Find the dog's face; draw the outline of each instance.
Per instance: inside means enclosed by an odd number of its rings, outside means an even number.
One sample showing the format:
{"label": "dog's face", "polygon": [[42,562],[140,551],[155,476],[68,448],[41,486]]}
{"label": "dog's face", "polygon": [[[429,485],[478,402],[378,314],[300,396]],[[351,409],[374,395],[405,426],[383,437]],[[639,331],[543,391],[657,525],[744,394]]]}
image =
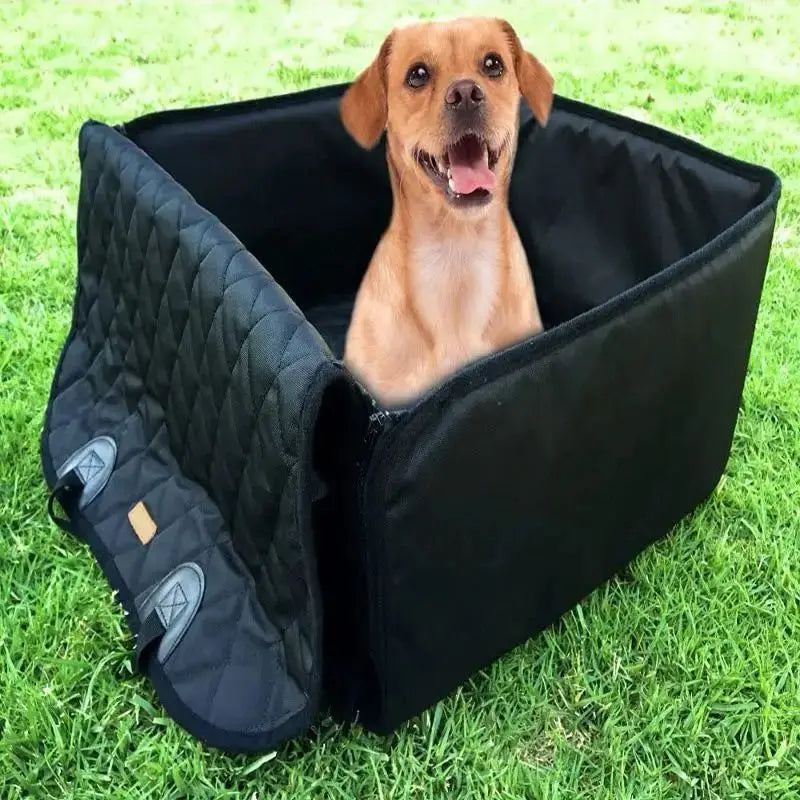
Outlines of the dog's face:
{"label": "dog's face", "polygon": [[374,146],[386,129],[390,165],[394,168],[396,188],[423,195],[458,211],[488,207],[495,198],[504,196],[509,181],[516,143],[520,94],[524,97],[540,124],[546,124],[552,104],[553,82],[549,73],[537,59],[523,49],[513,28],[503,20],[492,18],[465,18],[447,22],[423,22],[394,30],[384,42],[376,59],[350,86],[341,101],[342,122],[356,141],[366,148]]}

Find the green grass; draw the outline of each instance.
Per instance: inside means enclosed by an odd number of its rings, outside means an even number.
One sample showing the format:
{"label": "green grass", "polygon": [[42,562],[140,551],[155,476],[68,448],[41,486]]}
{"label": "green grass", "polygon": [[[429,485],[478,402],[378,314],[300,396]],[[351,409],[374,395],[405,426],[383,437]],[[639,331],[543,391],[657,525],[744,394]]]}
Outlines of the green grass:
{"label": "green grass", "polygon": [[[741,2],[539,0],[388,3],[380,12],[375,2],[147,2],[7,0],[0,4],[0,598],[0,798],[402,798],[788,798],[800,796],[800,77],[800,6],[796,0]],[[496,11],[513,21],[527,43],[555,72],[559,92],[652,121],[737,156],[771,165],[784,180],[784,194],[732,457],[715,496],[672,535],[640,557],[623,577],[600,589],[556,627],[510,654],[422,717],[385,740],[323,719],[308,739],[289,744],[268,758],[231,758],[205,749],[165,718],[146,683],[130,674],[128,633],[110,590],[85,549],[47,523],[38,458],[38,435],[52,371],[68,326],[75,270],[76,134],[83,119],[123,120],[151,110],[251,97],[349,78],[370,59],[394,17],[435,10]]]}

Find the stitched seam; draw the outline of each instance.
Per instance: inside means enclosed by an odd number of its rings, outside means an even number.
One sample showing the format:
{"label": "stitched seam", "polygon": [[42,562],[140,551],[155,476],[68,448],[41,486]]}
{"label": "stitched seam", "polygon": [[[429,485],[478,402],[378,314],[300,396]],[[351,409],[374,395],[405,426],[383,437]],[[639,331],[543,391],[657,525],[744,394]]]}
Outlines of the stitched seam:
{"label": "stitched seam", "polygon": [[[219,675],[209,692],[206,707],[210,713],[226,671],[230,665],[232,658],[232,653],[239,631],[245,608],[247,604],[247,594],[242,594],[236,621],[231,627],[232,633],[226,648],[226,656]],[[272,687],[271,696],[275,693],[276,686]]]}
{"label": "stitched seam", "polygon": [[[238,478],[238,487],[232,508],[232,519],[236,520],[238,513],[244,474],[250,460],[260,417],[267,398],[278,380],[283,369],[291,365],[284,365],[283,360],[297,332],[303,325],[303,320],[300,320],[287,341],[277,369],[259,402],[257,412],[253,417],[253,423],[249,438],[249,443]],[[281,447],[282,452],[286,454],[286,447]],[[306,355],[300,357],[296,361],[302,360]]]}
{"label": "stitched seam", "polygon": [[[117,296],[113,313],[101,339],[98,347],[87,368],[79,375],[67,384],[59,387],[58,392],[62,394],[87,377],[93,370],[100,355],[104,353],[110,334],[111,329],[114,323],[119,317],[120,307],[125,301],[125,293],[121,290]],[[88,336],[85,332],[88,326],[90,313],[99,299],[100,294],[101,280],[98,280],[98,286],[96,294],[92,301],[86,315],[86,319],[79,333],[86,342],[88,348],[89,342]],[[109,261],[108,254],[108,249],[95,254],[102,259],[101,275],[105,275]],[[79,271],[82,270],[89,253],[90,248],[87,242],[86,253],[79,266]],[[127,236],[130,236],[133,213],[128,223]],[[96,405],[108,396],[109,390],[94,404]],[[134,180],[138,181],[144,166],[140,166],[139,172]],[[127,355],[127,350],[125,357],[120,364],[120,368],[124,370],[125,362]],[[112,221],[111,227],[112,231],[116,225],[116,221]],[[51,430],[56,430],[63,426],[59,425]],[[126,247],[125,253],[127,257],[128,251]]]}
{"label": "stitched seam", "polygon": [[224,284],[233,259],[237,254],[243,250],[243,248],[236,251],[230,255],[225,266],[220,288],[219,299],[212,315],[203,339],[203,345],[201,350],[202,356],[197,369],[198,377],[197,383],[185,426],[182,437],[182,441],[185,442],[193,420],[202,382],[200,379],[203,369],[208,363],[207,353],[211,331],[222,307],[224,296]]}
{"label": "stitched seam", "polygon": [[[177,225],[178,231],[175,249],[172,255],[169,266],[164,276],[158,308],[154,322],[152,334],[146,355],[149,360],[149,364],[142,378],[143,385],[146,392],[150,380],[150,376],[154,361],[152,357],[158,333],[163,308],[166,303],[171,318],[168,306],[167,295],[167,288],[174,269],[177,258],[181,251],[180,237],[184,230],[182,225],[184,204],[180,204],[178,221]],[[154,212],[152,218],[154,231],[156,227],[155,223],[156,215],[171,201],[167,201],[158,207]],[[161,237],[157,237],[157,246],[161,256]],[[163,265],[164,261],[160,257],[158,265]],[[163,188],[163,182],[159,188]]]}
{"label": "stitched seam", "polygon": [[[185,453],[185,442],[194,415],[194,411],[200,391],[201,382],[200,375],[207,358],[206,354],[210,333],[217,315],[222,303],[222,297],[216,307],[204,336],[204,343],[200,363],[196,366],[198,378],[191,403],[188,404],[190,409],[181,436],[181,461]],[[190,303],[196,283],[205,262],[210,254],[220,244],[215,244],[202,259],[193,279],[189,297]],[[174,370],[179,362],[179,358],[177,356],[180,352],[191,315],[187,314],[176,356],[176,361],[173,371],[172,379],[174,382]],[[225,270],[226,275],[233,258],[244,249],[240,248],[230,255]]]}
{"label": "stitched seam", "polygon": [[[232,387],[234,375],[241,362],[244,349],[257,329],[263,321],[277,313],[286,313],[291,309],[282,309],[278,312],[271,308],[255,321],[249,329],[241,343],[234,363],[229,369],[225,392],[221,402],[218,407],[219,411],[217,415],[211,451],[212,455],[212,460],[216,458],[219,437],[221,417]],[[256,303],[264,290],[270,287],[265,286],[256,294],[248,314],[248,320]],[[280,366],[276,374],[280,373]]]}
{"label": "stitched seam", "polygon": [[[100,297],[104,279],[111,261],[109,255],[111,248],[117,249],[114,234],[119,228],[118,221],[121,216],[121,197],[123,190],[123,175],[130,163],[123,164],[122,153],[117,149],[115,153],[118,165],[117,187],[111,207],[111,213],[107,246],[96,255],[102,258],[101,266],[97,281],[97,290],[86,313],[84,328],[88,328],[91,316],[97,306]],[[102,351],[112,324],[116,316],[117,304],[102,337],[98,343],[98,348],[93,359]],[[92,215],[97,205],[97,191],[92,200],[91,211]],[[140,166],[139,171],[134,179],[134,183],[139,179],[143,166]],[[103,176],[107,176],[106,165],[106,160],[103,162]],[[110,145],[107,140],[103,145],[106,153]],[[115,257],[118,264],[121,259],[118,252]],[[118,203],[120,203],[120,214],[116,212]],[[102,178],[97,185],[98,191],[102,182]],[[128,234],[130,229],[130,219],[128,225]],[[87,244],[87,254],[89,249]]]}

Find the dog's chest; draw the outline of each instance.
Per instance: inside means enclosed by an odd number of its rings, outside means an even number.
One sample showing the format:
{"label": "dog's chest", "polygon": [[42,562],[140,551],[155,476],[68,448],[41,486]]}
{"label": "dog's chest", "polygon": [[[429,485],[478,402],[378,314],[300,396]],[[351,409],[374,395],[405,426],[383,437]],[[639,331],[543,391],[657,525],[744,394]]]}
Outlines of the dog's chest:
{"label": "dog's chest", "polygon": [[499,237],[487,233],[480,236],[466,236],[454,241],[444,241],[433,236],[416,241],[412,249],[415,304],[429,331],[433,334],[435,347],[444,350],[461,350],[474,348],[482,339],[484,331],[488,325],[499,288],[501,255]]}

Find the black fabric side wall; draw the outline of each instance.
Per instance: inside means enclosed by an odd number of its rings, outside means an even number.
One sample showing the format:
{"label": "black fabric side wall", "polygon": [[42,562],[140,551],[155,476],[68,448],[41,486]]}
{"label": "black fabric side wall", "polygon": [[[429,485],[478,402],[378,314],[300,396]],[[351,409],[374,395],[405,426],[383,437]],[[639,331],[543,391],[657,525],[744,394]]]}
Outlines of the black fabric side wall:
{"label": "black fabric side wall", "polygon": [[218,216],[247,246],[303,310],[343,294],[354,296],[366,266],[391,214],[391,196],[382,148],[367,153],[346,134],[336,115],[336,104],[323,92],[312,92],[307,103],[285,103],[283,98],[268,98],[263,106],[233,114],[177,114],[153,125],[134,120],[126,125],[126,133],[193,194],[197,201]]}
{"label": "black fabric side wall", "polygon": [[369,533],[379,565],[376,595],[370,601],[382,614],[371,641],[379,663],[380,699],[366,706],[379,711],[367,724],[382,732],[391,729],[445,695],[480,668],[551,623],[699,504],[714,489],[729,455],[775,220],[771,210],[737,240],[670,286],[652,293],[567,341],[489,376],[490,368],[469,370],[470,390],[442,390],[423,401],[391,430],[376,450],[369,490]]}
{"label": "black fabric side wall", "polygon": [[[688,140],[558,97],[548,125],[541,129],[522,105],[520,140],[510,194],[510,208],[531,263],[544,322],[549,327],[564,322],[628,289],[706,244],[765,199],[774,177],[764,170],[713,154]],[[341,298],[352,301],[373,251],[388,222],[392,204],[383,146],[368,152],[357,146],[345,131],[338,116],[338,99],[344,87],[327,87],[288,98],[278,97],[219,107],[155,114],[126,124],[127,133],[235,233],[275,277],[304,311],[326,307],[341,310]],[[342,335],[339,314],[325,337],[338,351]],[[324,326],[331,316],[324,310],[315,316]]]}
{"label": "black fabric side wall", "polygon": [[617,126],[567,110],[558,110],[552,123],[542,129],[530,122],[522,127],[510,198],[512,214],[530,261],[543,320],[548,328],[570,320],[643,282],[706,245],[764,200],[773,181],[750,180],[723,170],[716,164],[670,147],[667,133],[663,141],[632,136],[628,126]]}

